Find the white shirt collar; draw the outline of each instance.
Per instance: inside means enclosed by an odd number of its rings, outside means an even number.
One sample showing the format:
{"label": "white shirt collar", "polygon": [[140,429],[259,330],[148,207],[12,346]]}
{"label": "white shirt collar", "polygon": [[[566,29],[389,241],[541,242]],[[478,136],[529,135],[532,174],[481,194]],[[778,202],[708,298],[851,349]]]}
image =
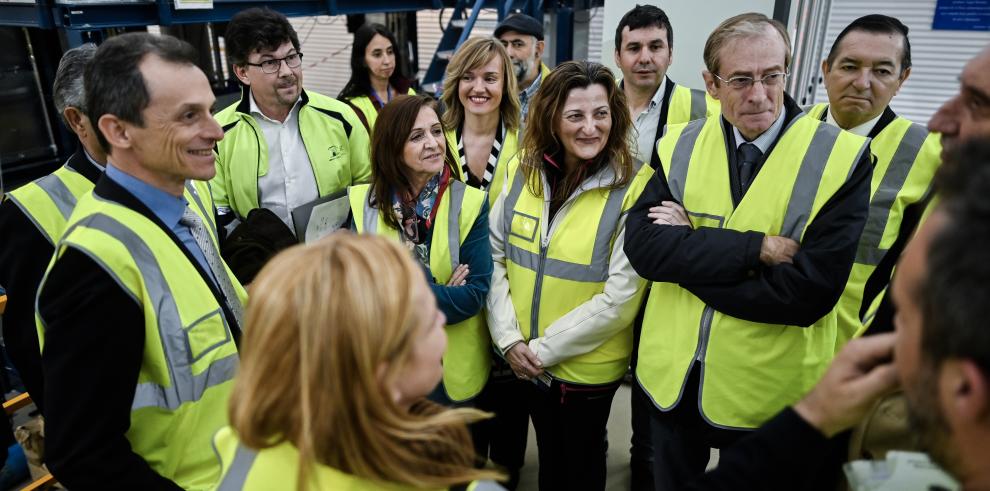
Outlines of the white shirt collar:
{"label": "white shirt collar", "polygon": [[648,110],[658,106],[662,103],[665,94],[667,83],[666,75],[661,81],[658,88],[650,102]]}
{"label": "white shirt collar", "polygon": [[98,162],[94,159],[84,147],[82,147],[82,151],[88,162],[97,168],[101,172],[105,172],[105,165]]}
{"label": "white shirt collar", "polygon": [[786,107],[782,107],[777,119],[765,132],[752,141],[747,141],[734,125],[733,130],[737,149],[744,143],[753,143],[765,154],[778,137],[782,129],[786,114]]}
{"label": "white shirt collar", "polygon": [[249,89],[250,108],[250,112],[259,116],[270,122],[277,124],[283,124],[289,121],[297,110],[301,102],[301,95],[290,110],[285,121],[281,122],[268,117],[263,113],[253,97],[253,93]]}
{"label": "white shirt collar", "polygon": [[[639,115],[645,114],[662,104],[665,95],[667,83],[666,75],[661,81],[658,87],[646,108]],[[620,83],[620,89],[624,90],[624,79]]]}
{"label": "white shirt collar", "polygon": [[[874,118],[862,124],[850,129],[846,130],[856,135],[866,137],[872,131],[876,124],[884,113],[882,112]],[[839,127],[839,125],[833,116],[831,106],[828,107],[826,122],[831,125]]]}

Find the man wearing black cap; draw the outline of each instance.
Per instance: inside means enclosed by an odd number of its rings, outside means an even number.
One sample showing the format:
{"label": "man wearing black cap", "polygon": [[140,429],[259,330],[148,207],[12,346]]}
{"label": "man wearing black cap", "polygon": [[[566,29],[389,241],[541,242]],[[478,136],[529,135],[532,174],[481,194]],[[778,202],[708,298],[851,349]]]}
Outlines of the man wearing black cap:
{"label": "man wearing black cap", "polygon": [[522,122],[526,121],[529,102],[540,86],[542,79],[550,70],[541,60],[545,44],[542,24],[532,17],[519,13],[514,13],[505,18],[495,29],[494,36],[500,40],[507,51],[513,64],[520,91],[519,97],[522,110],[521,114]]}

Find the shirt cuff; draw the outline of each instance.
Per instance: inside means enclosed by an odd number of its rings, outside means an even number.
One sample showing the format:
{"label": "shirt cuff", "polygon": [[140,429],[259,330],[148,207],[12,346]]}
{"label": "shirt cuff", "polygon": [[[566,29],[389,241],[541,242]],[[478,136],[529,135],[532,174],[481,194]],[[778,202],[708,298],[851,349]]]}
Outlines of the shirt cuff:
{"label": "shirt cuff", "polygon": [[503,356],[515,345],[521,342],[524,342],[521,333],[516,332],[516,333],[506,335],[501,337],[497,342],[498,348]]}

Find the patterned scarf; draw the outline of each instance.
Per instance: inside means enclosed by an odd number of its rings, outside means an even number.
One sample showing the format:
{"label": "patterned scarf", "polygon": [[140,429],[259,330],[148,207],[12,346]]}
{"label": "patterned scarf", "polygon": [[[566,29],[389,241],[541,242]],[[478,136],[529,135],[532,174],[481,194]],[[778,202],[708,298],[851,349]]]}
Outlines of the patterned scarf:
{"label": "patterned scarf", "polygon": [[448,184],[450,176],[449,168],[444,166],[443,170],[430,179],[414,200],[404,202],[398,193],[393,194],[393,209],[401,224],[401,241],[425,267],[429,268],[429,250],[425,242],[427,230],[432,227],[435,213],[434,209]]}

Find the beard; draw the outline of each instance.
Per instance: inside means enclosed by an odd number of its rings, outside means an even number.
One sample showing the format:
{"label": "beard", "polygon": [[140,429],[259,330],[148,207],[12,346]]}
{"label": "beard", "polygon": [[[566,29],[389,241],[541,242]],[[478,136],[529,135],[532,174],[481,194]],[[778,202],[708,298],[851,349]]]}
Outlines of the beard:
{"label": "beard", "polygon": [[[277,82],[274,92],[275,97],[279,104],[286,107],[290,107],[294,106],[300,95],[299,88],[299,82],[296,76],[293,75],[288,77],[280,78]],[[295,87],[295,96],[287,96],[280,92],[279,88],[285,88],[288,87]]]}
{"label": "beard", "polygon": [[528,70],[528,64],[526,60],[511,60],[517,82],[521,83],[525,80]]}
{"label": "beard", "polygon": [[917,430],[921,449],[929,454],[932,460],[954,476],[958,476],[960,460],[953,446],[951,429],[939,403],[937,375],[938,371],[930,361],[925,361],[920,369],[915,384],[909,384],[904,388],[908,401],[908,414],[911,428]]}

